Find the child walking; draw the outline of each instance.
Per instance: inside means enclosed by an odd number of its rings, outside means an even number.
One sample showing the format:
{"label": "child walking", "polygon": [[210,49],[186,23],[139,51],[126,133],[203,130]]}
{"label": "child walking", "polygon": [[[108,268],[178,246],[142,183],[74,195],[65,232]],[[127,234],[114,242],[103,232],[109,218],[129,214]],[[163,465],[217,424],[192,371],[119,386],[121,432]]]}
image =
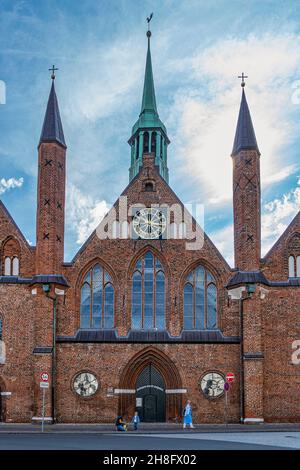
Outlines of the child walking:
{"label": "child walking", "polygon": [[140,422],[140,418],[137,411],[136,410],[132,419],[132,421],[134,425],[134,429],[135,431],[138,430],[138,425]]}

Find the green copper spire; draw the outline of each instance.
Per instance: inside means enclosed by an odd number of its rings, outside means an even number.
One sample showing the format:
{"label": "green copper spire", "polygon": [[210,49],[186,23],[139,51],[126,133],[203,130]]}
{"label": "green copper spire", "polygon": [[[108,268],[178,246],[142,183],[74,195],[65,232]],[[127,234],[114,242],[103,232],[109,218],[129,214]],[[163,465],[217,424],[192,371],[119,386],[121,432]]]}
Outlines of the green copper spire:
{"label": "green copper spire", "polygon": [[143,155],[151,153],[155,155],[155,163],[159,170],[160,175],[168,182],[167,153],[167,146],[170,142],[168,138],[166,128],[159,118],[156,101],[152,65],[150,45],[151,32],[149,28],[149,24],[152,18],[153,14],[147,19],[148,25],[147,38],[148,42],[146,62],[143,93],[141,110],[139,118],[132,128],[132,135],[128,142],[131,147],[131,165],[129,171],[129,178],[130,182],[138,173],[143,163]]}
{"label": "green copper spire", "polygon": [[150,42],[151,32],[147,30],[148,44],[148,48],[147,53],[145,73],[144,84],[143,97],[142,101],[141,114],[145,112],[151,112],[157,114],[157,110],[156,103],[154,83],[153,76],[151,56],[150,46]]}

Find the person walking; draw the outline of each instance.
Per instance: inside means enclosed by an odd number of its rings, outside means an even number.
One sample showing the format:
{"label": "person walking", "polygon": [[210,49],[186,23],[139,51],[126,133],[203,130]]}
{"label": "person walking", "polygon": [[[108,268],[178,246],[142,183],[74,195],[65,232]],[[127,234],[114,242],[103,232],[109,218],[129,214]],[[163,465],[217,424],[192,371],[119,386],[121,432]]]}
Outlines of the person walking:
{"label": "person walking", "polygon": [[137,411],[136,410],[132,419],[132,421],[134,425],[134,429],[135,431],[138,430],[138,425],[140,422],[140,418]]}
{"label": "person walking", "polygon": [[183,426],[184,430],[189,424],[190,428],[194,428],[192,420],[192,411],[191,402],[192,401],[188,400],[185,407],[183,411]]}

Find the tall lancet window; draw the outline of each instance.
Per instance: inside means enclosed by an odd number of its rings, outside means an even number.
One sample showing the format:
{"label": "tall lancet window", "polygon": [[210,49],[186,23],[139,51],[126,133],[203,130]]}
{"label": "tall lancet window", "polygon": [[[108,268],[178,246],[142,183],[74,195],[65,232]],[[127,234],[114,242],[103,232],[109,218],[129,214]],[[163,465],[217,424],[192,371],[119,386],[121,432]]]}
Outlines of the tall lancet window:
{"label": "tall lancet window", "polygon": [[193,329],[201,330],[206,329],[213,329],[217,328],[217,290],[215,280],[211,273],[202,266],[199,266],[191,272],[190,272],[186,279],[184,286],[184,329],[190,330]]}
{"label": "tall lancet window", "polygon": [[158,259],[149,251],[137,261],[133,274],[132,281],[132,329],[157,329],[162,330],[166,328],[165,313],[165,276],[163,267]]}
{"label": "tall lancet window", "polygon": [[111,277],[107,271],[99,264],[95,264],[86,274],[83,281],[81,289],[80,323],[80,327],[86,329],[110,329],[114,327],[114,288]]}

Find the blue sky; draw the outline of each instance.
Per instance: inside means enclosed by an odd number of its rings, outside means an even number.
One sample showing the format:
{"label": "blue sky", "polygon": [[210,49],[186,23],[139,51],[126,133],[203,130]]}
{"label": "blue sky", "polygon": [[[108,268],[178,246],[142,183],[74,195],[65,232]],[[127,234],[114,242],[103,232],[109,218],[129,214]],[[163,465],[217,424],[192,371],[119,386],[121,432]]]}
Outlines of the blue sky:
{"label": "blue sky", "polygon": [[184,202],[199,201],[205,204],[205,229],[231,264],[233,251],[232,228],[231,152],[239,106],[241,90],[237,76],[243,71],[249,75],[246,92],[261,154],[263,255],[300,208],[299,166],[300,128],[300,16],[298,1],[230,1],[174,0],[145,1],[121,0],[85,0],[81,1],[61,0],[26,1],[0,0],[0,80],[5,82],[7,91],[6,104],[0,106],[0,196],[29,241],[35,245],[37,147],[50,87],[48,68],[54,63],[58,68],[56,87],[68,150],[67,162],[66,261],[71,258],[97,223],[107,208],[119,195],[127,184],[130,150],[127,143],[131,129],[140,112],[146,51],[146,16],[153,11],[152,34],[152,57],[158,109],[170,137],[169,156],[170,185]]}

